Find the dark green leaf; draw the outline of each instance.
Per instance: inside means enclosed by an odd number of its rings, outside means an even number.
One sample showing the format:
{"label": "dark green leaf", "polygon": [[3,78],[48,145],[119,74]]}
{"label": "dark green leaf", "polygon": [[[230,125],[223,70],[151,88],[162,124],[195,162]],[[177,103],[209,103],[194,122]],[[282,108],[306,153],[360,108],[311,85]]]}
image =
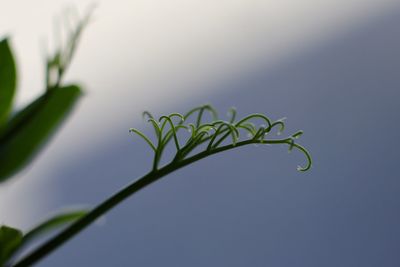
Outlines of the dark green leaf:
{"label": "dark green leaf", "polygon": [[5,124],[9,116],[10,112],[12,108],[13,100],[15,94],[16,84],[16,68],[12,52],[9,46],[7,38],[0,41],[0,129]]}
{"label": "dark green leaf", "polygon": [[34,228],[24,235],[23,240],[23,244],[25,244],[38,237],[49,232],[72,222],[73,222],[87,214],[87,210],[77,210],[79,211],[75,211],[65,212],[61,214],[55,216],[51,218],[40,224]]}
{"label": "dark green leaf", "polygon": [[73,85],[60,88],[56,88],[48,91],[14,116],[10,121],[0,138],[0,182],[5,180],[28,164],[29,162],[38,151],[47,141],[70,112],[81,95],[81,91],[79,87]]}
{"label": "dark green leaf", "polygon": [[2,266],[8,261],[15,251],[19,248],[22,243],[23,236],[21,231],[17,229],[6,226],[4,226],[4,225],[0,227],[0,266]]}

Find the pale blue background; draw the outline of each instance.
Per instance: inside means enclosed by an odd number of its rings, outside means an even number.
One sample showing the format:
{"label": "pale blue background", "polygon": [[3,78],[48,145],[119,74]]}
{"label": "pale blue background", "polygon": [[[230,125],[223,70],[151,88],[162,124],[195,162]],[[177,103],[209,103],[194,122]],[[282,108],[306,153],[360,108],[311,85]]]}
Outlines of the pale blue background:
{"label": "pale blue background", "polygon": [[[299,129],[306,131],[300,142],[310,149],[315,161],[313,169],[306,173],[298,173],[295,167],[305,161],[299,153],[287,154],[286,147],[247,147],[209,158],[170,175],[130,199],[108,214],[104,226],[92,226],[43,261],[39,266],[238,266],[302,266],[307,267],[336,266],[400,266],[400,196],[399,163],[400,37],[400,10],[393,10],[345,34],[310,49],[302,54],[271,69],[259,65],[238,77],[228,77],[224,86],[235,90],[206,95],[200,99],[182,99],[179,105],[163,112],[183,111],[194,105],[211,102],[222,112],[234,104],[241,115],[253,112],[263,112],[276,119],[286,115],[289,132]],[[143,129],[143,125],[132,125],[127,121],[109,142],[101,144],[92,154],[76,158],[53,174],[58,177],[60,192],[53,203],[55,207],[73,203],[88,203],[93,205],[136,177],[147,172],[150,166],[150,150],[138,139],[134,139],[126,131],[133,126]]]}

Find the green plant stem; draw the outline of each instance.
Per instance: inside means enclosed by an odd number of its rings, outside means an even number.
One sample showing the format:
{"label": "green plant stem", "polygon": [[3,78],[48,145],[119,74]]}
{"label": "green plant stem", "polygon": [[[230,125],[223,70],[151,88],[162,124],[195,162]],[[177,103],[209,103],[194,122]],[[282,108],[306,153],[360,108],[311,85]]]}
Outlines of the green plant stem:
{"label": "green plant stem", "polygon": [[139,179],[125,187],[116,193],[96,207],[86,215],[68,227],[51,239],[46,242],[14,265],[14,267],[22,267],[31,266],[40,260],[70,239],[92,223],[107,212],[132,195],[152,183],[174,171],[211,155],[238,147],[250,144],[291,144],[291,138],[276,140],[256,140],[252,139],[239,142],[234,145],[233,144],[227,145],[210,150],[206,150],[188,158],[178,161],[174,161],[159,169],[153,170]]}

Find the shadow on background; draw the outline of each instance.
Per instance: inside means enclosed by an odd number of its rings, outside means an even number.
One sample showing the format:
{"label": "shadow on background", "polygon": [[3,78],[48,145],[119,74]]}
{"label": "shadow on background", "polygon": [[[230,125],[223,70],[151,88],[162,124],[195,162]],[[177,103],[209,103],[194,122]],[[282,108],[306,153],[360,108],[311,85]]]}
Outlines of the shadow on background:
{"label": "shadow on background", "polygon": [[[108,214],[104,226],[93,226],[42,262],[41,266],[291,266],[398,266],[400,262],[398,251],[400,240],[400,206],[397,153],[400,147],[398,117],[399,112],[400,64],[400,10],[393,10],[391,14],[378,18],[358,30],[309,51],[271,70],[260,66],[238,78],[227,78],[226,91],[199,99],[182,100],[182,104],[164,112],[184,112],[188,107],[211,101],[222,113],[234,104],[241,115],[253,112],[264,112],[274,119],[287,116],[288,133],[301,128],[306,131],[300,142],[310,149],[315,160],[314,168],[308,173],[298,173],[295,167],[305,161],[300,153],[287,154],[287,147],[247,147],[210,158],[179,171],[143,191]],[[126,125],[126,139],[115,138],[80,158],[52,175],[58,179],[58,196],[52,204],[54,208],[73,203],[95,204],[134,178],[144,174],[150,167],[151,153],[140,140],[129,135],[127,129],[136,125]]]}

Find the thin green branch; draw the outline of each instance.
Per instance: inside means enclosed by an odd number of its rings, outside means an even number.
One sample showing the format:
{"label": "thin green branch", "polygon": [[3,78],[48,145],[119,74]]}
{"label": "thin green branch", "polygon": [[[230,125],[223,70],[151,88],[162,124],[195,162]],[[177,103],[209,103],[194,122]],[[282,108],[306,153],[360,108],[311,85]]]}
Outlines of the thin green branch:
{"label": "thin green branch", "polygon": [[[152,143],[149,138],[139,131],[133,128],[129,131],[134,132],[143,138],[149,145],[155,153],[152,171],[141,178],[130,184],[103,202],[87,214],[60,233],[36,249],[30,254],[15,264],[14,267],[21,267],[30,266],[35,263],[70,239],[101,216],[120,203],[143,188],[156,181],[162,177],[185,166],[212,155],[239,147],[251,144],[285,144],[289,146],[289,151],[296,148],[306,156],[307,164],[303,167],[298,167],[298,171],[305,171],[310,169],[312,164],[312,160],[308,151],[302,146],[294,142],[303,132],[299,131],[286,138],[281,139],[269,140],[265,139],[267,133],[269,133],[274,126],[280,126],[280,131],[284,130],[284,124],[282,120],[278,120],[274,122],[264,115],[260,114],[252,114],[235,123],[236,111],[231,111],[232,115],[229,123],[218,119],[215,109],[207,105],[190,110],[185,116],[175,113],[168,116],[162,116],[159,121],[162,122],[161,127],[149,112],[145,112],[156,133],[158,140],[157,147]],[[162,152],[173,137],[177,151],[175,156],[169,163],[158,169],[158,164],[161,158]],[[191,135],[182,148],[179,144],[177,134],[178,129],[191,130]],[[204,110],[208,110],[213,115],[213,122],[202,124],[202,118]],[[269,125],[266,127],[261,126],[258,128],[248,120],[257,118],[264,120]],[[243,129],[251,134],[251,138],[239,141],[239,129]],[[184,125],[188,117],[196,112],[198,112],[197,117],[196,124],[191,123]],[[205,149],[191,156],[187,156],[195,149],[206,142],[209,142]],[[220,146],[229,134],[232,136],[232,143]],[[164,134],[164,128],[168,122],[171,128]],[[175,116],[181,119],[176,125],[172,119]]]}

